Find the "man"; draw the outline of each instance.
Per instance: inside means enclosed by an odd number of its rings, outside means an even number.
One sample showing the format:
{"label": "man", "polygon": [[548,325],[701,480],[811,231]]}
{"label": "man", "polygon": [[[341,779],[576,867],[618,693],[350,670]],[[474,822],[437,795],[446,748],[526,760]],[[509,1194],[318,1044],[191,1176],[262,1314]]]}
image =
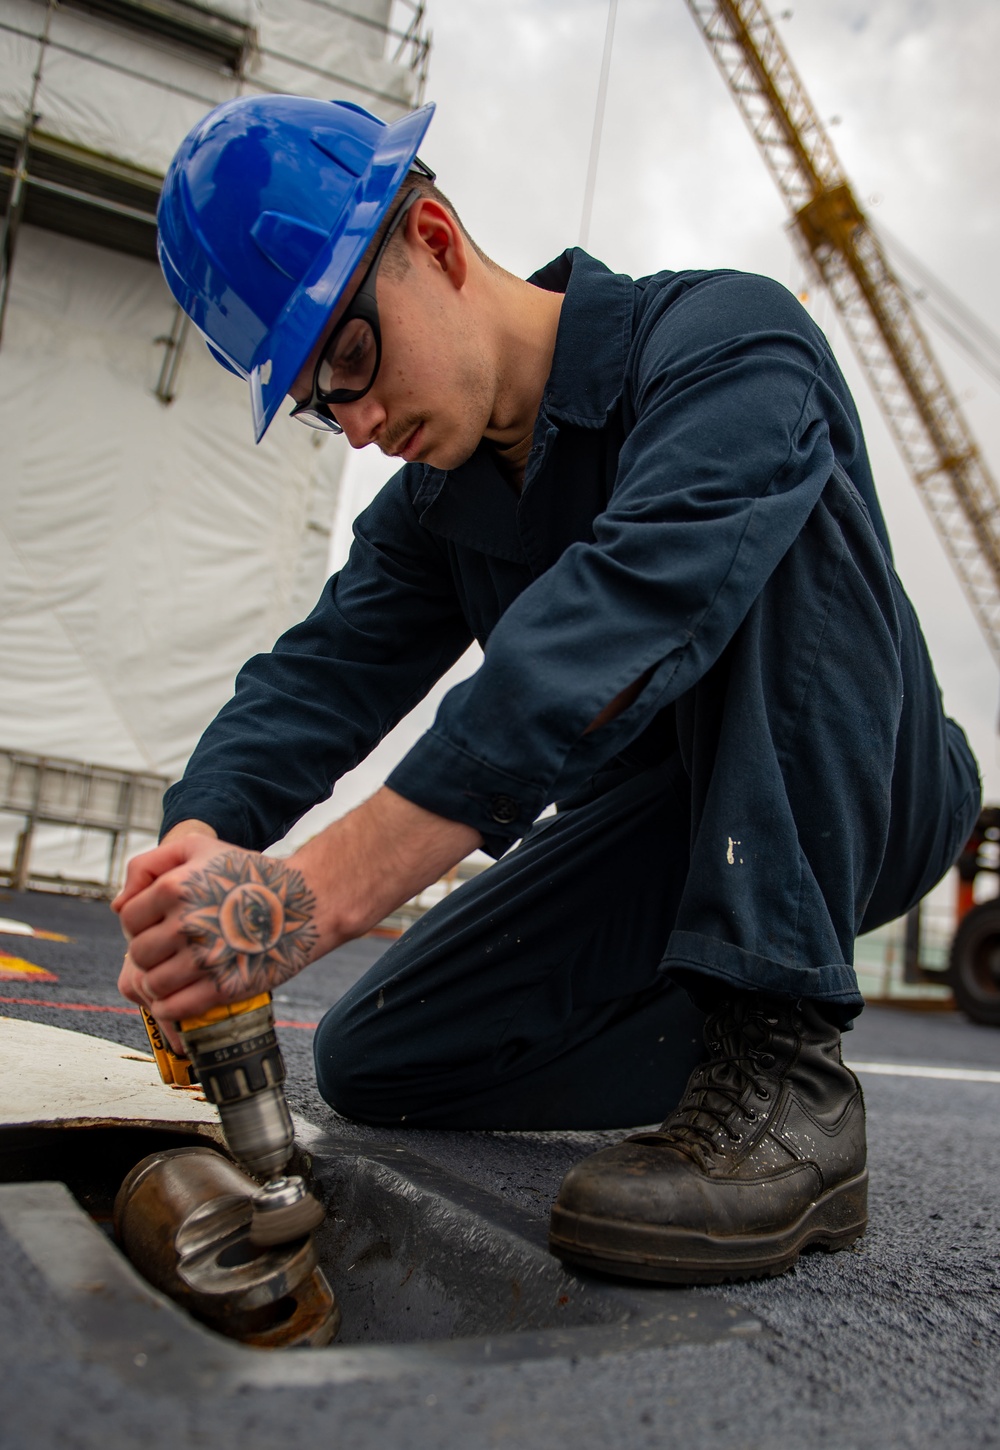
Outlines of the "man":
{"label": "man", "polygon": [[[574,250],[524,283],[480,253],[416,156],[431,108],[387,126],[347,105],[269,96],[220,106],[187,137],[165,182],[159,217],[161,261],[172,290],[224,363],[249,380],[258,439],[290,391],[297,419],[399,457],[405,465],[357,522],[351,558],[306,620],[248,666],[166,801],[163,844],[133,862],[117,908],[132,941],[121,988],[168,1023],[277,984],[375,923],[480,845],[498,862],[419,921],[326,1016],[315,1038],[319,1089],[337,1110],[368,1123],[514,1130],[662,1125],[584,1160],[567,1175],[552,1215],[552,1247],[566,1259],[635,1276],[696,1282],[779,1273],[809,1244],[840,1248],[865,1231],[867,1178],[861,1088],[840,1060],[840,1032],[863,1007],[851,966],[855,934],[905,912],[953,862],[979,811],[979,776],[961,730],[946,718],[914,614],[895,575],[854,405],[822,333],[777,283],[729,272],[661,274],[634,283]],[[475,638],[485,649],[481,669],[445,697],[435,722],[372,798],[282,862],[259,855],[421,698]]]}

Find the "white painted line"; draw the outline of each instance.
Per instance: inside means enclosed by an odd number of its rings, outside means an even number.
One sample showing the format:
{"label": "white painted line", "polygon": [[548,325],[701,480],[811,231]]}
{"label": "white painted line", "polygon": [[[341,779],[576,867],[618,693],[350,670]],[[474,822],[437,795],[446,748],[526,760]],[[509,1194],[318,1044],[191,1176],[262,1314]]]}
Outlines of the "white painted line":
{"label": "white painted line", "polygon": [[859,1073],[909,1078],[932,1079],[951,1081],[1000,1084],[1000,1070],[948,1068],[931,1066],[857,1061],[849,1061],[846,1065]]}
{"label": "white painted line", "polygon": [[12,919],[0,918],[0,933],[8,935],[16,935],[33,937],[35,933],[33,928],[26,923]]}

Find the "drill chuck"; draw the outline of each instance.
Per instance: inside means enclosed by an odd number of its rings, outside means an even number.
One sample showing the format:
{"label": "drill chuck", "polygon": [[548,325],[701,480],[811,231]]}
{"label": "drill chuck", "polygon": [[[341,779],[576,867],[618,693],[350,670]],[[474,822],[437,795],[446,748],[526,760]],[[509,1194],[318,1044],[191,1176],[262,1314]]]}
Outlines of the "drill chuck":
{"label": "drill chuck", "polygon": [[226,1140],[235,1158],[251,1173],[267,1177],[280,1172],[290,1160],[294,1141],[294,1130],[284,1093],[285,1067],[275,1033],[272,1003],[267,995],[252,1000],[254,1005],[239,1004],[217,1020],[198,1019],[181,1024],[182,1041],[207,1098],[217,1106]]}

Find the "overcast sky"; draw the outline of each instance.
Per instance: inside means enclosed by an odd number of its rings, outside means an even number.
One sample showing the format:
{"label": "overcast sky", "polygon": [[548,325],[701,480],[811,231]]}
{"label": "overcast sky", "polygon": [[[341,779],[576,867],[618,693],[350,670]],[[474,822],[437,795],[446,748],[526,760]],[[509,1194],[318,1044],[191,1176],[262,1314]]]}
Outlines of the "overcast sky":
{"label": "overcast sky", "polygon": [[[985,0],[800,0],[789,9],[774,9],[785,42],[871,221],[894,234],[993,328],[1000,331],[997,261],[1000,221],[1000,148],[997,144],[997,63],[1000,58],[1000,3]],[[506,267],[524,276],[577,240],[608,9],[607,0],[428,0],[434,39],[427,96],[439,106],[423,150],[477,240]],[[799,291],[804,276],[785,231],[785,208],[684,0],[619,0],[604,132],[588,248],[614,269],[636,275],[666,268],[729,266],[764,273]],[[1000,799],[1000,753],[997,746],[998,673],[827,299],[814,293],[808,305],[828,335],[856,393],[902,578],[919,610],[949,709],[966,726],[980,759],[989,797]],[[994,474],[1000,473],[998,393],[933,332],[929,333]],[[331,814],[340,814],[380,784],[392,763],[434,716],[430,700],[338,789]],[[371,449],[350,458],[334,547],[335,565],[346,550],[349,522],[390,473],[385,461]]]}

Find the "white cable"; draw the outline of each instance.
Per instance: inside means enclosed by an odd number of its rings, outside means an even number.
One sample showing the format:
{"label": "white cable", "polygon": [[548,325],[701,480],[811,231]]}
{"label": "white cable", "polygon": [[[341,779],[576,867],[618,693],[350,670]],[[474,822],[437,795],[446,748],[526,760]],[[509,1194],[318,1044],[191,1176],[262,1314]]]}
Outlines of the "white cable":
{"label": "white cable", "polygon": [[600,77],[595,109],[594,122],[579,234],[579,245],[584,248],[588,244],[604,118],[614,32],[618,0],[609,0],[608,16]]}

